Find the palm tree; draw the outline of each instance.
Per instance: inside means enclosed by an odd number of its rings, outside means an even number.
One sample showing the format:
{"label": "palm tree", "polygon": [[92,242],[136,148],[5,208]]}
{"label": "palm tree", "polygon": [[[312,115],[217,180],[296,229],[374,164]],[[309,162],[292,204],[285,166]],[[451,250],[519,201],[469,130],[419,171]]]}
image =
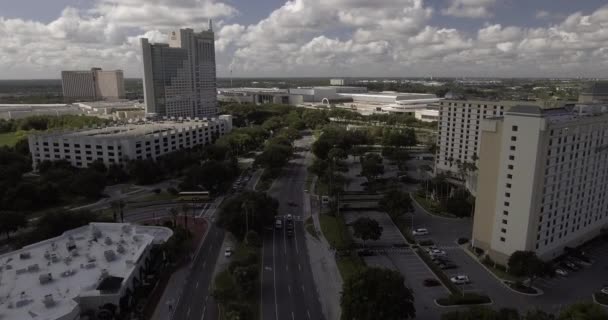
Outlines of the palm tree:
{"label": "palm tree", "polygon": [[172,207],[171,209],[170,207],[169,214],[171,215],[173,222],[173,226],[176,227],[177,225],[177,218],[179,214],[179,212],[176,207]]}

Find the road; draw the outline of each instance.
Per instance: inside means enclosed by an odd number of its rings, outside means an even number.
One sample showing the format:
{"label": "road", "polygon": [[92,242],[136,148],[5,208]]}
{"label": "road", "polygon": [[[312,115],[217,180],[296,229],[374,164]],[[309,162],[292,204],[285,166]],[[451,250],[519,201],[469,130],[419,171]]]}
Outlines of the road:
{"label": "road", "polygon": [[206,237],[204,240],[199,252],[195,255],[195,259],[192,265],[190,274],[187,278],[183,288],[183,292],[179,300],[176,304],[176,308],[174,313],[172,319],[188,320],[217,319],[219,312],[216,304],[211,296],[212,291],[211,287],[213,279],[213,272],[221,247],[224,237],[225,231],[211,223]]}
{"label": "road", "polygon": [[[288,237],[285,228],[269,231],[264,235],[263,252],[263,266],[261,288],[262,320],[289,320],[310,319],[317,320],[324,319],[310,266],[309,255],[306,247],[303,220],[311,212],[304,212],[303,204],[307,167],[312,158],[311,153],[307,151],[298,154],[284,169],[282,174],[273,184],[268,193],[279,201],[279,215],[284,216],[291,213],[295,218],[294,237]],[[312,136],[307,136],[295,142],[296,146],[310,146],[312,142]]]}

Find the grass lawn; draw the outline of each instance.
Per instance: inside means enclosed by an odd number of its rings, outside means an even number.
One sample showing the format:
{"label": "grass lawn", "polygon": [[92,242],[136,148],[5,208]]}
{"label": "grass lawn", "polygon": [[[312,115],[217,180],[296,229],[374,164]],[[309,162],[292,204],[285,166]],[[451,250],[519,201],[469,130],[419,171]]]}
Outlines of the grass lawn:
{"label": "grass lawn", "polygon": [[351,247],[352,241],[350,234],[344,222],[343,218],[331,216],[326,214],[321,214],[319,217],[322,231],[325,237],[328,241],[331,246],[337,249],[347,249]]}
{"label": "grass lawn", "polygon": [[319,238],[318,232],[317,231],[314,226],[314,224],[312,220],[312,217],[308,217],[310,218],[307,218],[304,225],[307,232],[312,235],[312,236],[318,240]]}
{"label": "grass lawn", "polygon": [[416,194],[413,194],[413,196],[414,200],[428,212],[435,215],[446,217],[455,218],[456,216],[444,211],[443,210],[439,204],[435,201],[428,199],[427,199]]}
{"label": "grass lawn", "polygon": [[365,263],[360,257],[353,254],[353,255],[341,257],[336,257],[336,261],[338,268],[343,280],[346,281],[350,277],[354,275],[359,271],[365,268]]}
{"label": "grass lawn", "polygon": [[27,131],[16,131],[18,132],[14,132],[2,133],[0,135],[0,146],[6,146],[10,147],[14,146],[17,142],[23,138],[26,138],[28,133]]}

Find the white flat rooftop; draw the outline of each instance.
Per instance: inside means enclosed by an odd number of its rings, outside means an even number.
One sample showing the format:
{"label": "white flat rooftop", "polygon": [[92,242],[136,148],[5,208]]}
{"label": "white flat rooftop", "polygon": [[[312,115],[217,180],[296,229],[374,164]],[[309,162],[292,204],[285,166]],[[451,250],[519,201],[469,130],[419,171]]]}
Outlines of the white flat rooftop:
{"label": "white flat rooftop", "polygon": [[206,126],[216,120],[191,120],[175,121],[171,120],[136,123],[106,127],[94,129],[85,129],[74,131],[64,131],[40,133],[35,135],[46,136],[51,136],[60,135],[64,137],[84,137],[104,139],[113,138],[146,136],[179,130],[180,129],[197,126]]}
{"label": "white flat rooftop", "polygon": [[0,320],[57,319],[74,312],[78,305],[75,298],[87,296],[99,296],[105,294],[115,294],[116,287],[113,292],[98,290],[103,279],[109,277],[121,282],[113,284],[122,287],[135,269],[139,258],[149,245],[166,242],[173,234],[169,228],[133,225],[126,223],[90,223],[92,224],[71,230],[58,237],[46,240],[0,256]]}

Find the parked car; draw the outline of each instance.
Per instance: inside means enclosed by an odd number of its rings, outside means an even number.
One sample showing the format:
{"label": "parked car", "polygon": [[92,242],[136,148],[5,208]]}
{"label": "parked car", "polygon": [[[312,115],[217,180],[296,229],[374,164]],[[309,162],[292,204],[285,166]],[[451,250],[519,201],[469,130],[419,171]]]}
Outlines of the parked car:
{"label": "parked car", "polygon": [[283,224],[281,219],[276,219],[275,224],[275,228],[278,229],[282,229]]}
{"label": "parked car", "polygon": [[456,269],[458,266],[452,263],[448,262],[443,262],[438,264],[438,267],[443,270],[454,269]]}
{"label": "parked car", "polygon": [[430,249],[429,251],[429,255],[434,256],[445,256],[448,254],[444,251],[439,249]]}
{"label": "parked car", "polygon": [[441,284],[438,280],[430,278],[428,278],[423,281],[423,285],[426,287],[432,287],[439,286]]}
{"label": "parked car", "polygon": [[470,283],[468,276],[464,275],[457,275],[451,278],[450,277],[450,281],[455,284],[465,284]]}
{"label": "parked car", "polygon": [[564,266],[568,269],[572,270],[573,271],[578,271],[580,268],[575,264],[569,261],[564,261],[562,264],[562,266]]}
{"label": "parked car", "polygon": [[605,287],[601,289],[600,292],[604,294],[608,295],[608,287]]}
{"label": "parked car", "polygon": [[555,270],[555,273],[558,275],[565,277],[568,275],[568,272],[563,269],[559,268]]}
{"label": "parked car", "polygon": [[419,228],[414,230],[413,230],[412,234],[415,236],[417,236],[428,235],[429,233],[428,229],[424,228]]}
{"label": "parked car", "polygon": [[226,247],[225,252],[225,257],[231,257],[231,256],[233,252],[233,251],[232,247],[228,246],[230,247]]}

